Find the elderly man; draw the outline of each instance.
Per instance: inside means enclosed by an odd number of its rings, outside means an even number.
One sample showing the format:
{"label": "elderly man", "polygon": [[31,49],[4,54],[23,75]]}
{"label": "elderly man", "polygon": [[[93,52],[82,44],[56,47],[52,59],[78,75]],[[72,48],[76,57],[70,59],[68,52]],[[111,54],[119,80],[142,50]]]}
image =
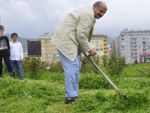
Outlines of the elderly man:
{"label": "elderly man", "polygon": [[52,40],[54,44],[58,50],[60,59],[61,60],[65,75],[65,88],[66,92],[65,97],[65,104],[71,103],[75,101],[75,100],[78,96],[79,83],[80,69],[80,54],[79,50],[82,48],[83,51],[88,52],[90,56],[93,56],[97,54],[95,49],[90,45],[90,41],[92,37],[93,28],[96,20],[94,19],[99,19],[106,13],[107,9],[107,7],[105,3],[101,1],[97,1],[93,6],[91,6],[76,10],[68,14],[59,26],[53,36]]}

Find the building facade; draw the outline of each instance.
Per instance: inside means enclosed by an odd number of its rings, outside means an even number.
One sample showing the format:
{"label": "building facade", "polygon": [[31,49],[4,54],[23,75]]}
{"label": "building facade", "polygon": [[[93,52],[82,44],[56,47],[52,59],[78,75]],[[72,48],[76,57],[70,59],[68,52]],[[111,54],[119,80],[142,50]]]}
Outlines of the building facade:
{"label": "building facade", "polygon": [[[149,55],[150,51],[150,31],[146,30],[147,31],[131,31],[125,30],[121,32],[117,40],[117,43],[118,55],[122,57],[125,57],[126,61],[126,63],[132,63],[130,64],[137,62],[141,63],[147,61],[147,62],[150,60],[146,60],[142,59],[141,61],[141,55],[143,58],[147,58],[150,57]],[[147,56],[144,56],[145,55]]]}
{"label": "building facade", "polygon": [[[57,62],[59,59],[58,53],[55,46],[52,44],[51,39],[52,35],[51,35],[47,33],[47,34],[42,35],[41,38],[41,59],[42,61],[51,62],[49,63],[53,62]],[[107,36],[103,35],[93,35],[91,42],[92,46],[93,44],[94,46],[95,47],[97,51],[97,55],[101,57],[103,56],[107,56],[108,58],[108,43]]]}
{"label": "building facade", "polygon": [[105,56],[108,57],[109,53],[109,49],[108,40],[107,36],[103,35],[93,35],[91,42],[91,44],[95,46],[97,53],[97,55],[101,57]]}
{"label": "building facade", "polygon": [[55,46],[52,44],[51,39],[52,35],[47,33],[43,35],[41,35],[41,60],[45,62],[52,63],[53,62],[57,62],[59,60],[58,53]]}

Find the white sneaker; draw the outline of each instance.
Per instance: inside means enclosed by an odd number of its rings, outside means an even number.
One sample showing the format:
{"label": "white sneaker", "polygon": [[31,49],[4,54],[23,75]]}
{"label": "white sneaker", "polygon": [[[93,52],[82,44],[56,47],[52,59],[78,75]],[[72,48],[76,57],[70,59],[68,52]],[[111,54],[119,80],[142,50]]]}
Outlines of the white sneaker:
{"label": "white sneaker", "polygon": [[2,79],[0,76],[0,81]]}

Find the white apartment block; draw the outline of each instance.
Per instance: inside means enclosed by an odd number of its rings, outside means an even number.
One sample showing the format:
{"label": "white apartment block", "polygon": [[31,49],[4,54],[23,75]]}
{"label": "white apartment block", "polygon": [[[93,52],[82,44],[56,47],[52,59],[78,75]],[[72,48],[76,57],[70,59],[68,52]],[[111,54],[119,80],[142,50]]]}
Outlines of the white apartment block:
{"label": "white apartment block", "polygon": [[135,61],[140,62],[140,57],[139,59],[140,54],[150,53],[150,32],[149,30],[141,31],[132,31],[134,30],[128,31],[129,30],[125,30],[121,32],[117,40],[117,43],[118,55],[122,57],[125,57],[126,61],[126,63],[127,63],[131,64],[135,62]]}

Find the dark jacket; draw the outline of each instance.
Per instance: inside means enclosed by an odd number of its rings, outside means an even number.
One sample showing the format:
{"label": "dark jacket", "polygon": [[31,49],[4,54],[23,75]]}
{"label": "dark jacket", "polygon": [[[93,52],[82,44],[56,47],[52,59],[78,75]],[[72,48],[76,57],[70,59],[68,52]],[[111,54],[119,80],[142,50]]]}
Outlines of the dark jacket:
{"label": "dark jacket", "polygon": [[7,36],[0,36],[0,57],[10,56],[10,49],[9,40]]}

